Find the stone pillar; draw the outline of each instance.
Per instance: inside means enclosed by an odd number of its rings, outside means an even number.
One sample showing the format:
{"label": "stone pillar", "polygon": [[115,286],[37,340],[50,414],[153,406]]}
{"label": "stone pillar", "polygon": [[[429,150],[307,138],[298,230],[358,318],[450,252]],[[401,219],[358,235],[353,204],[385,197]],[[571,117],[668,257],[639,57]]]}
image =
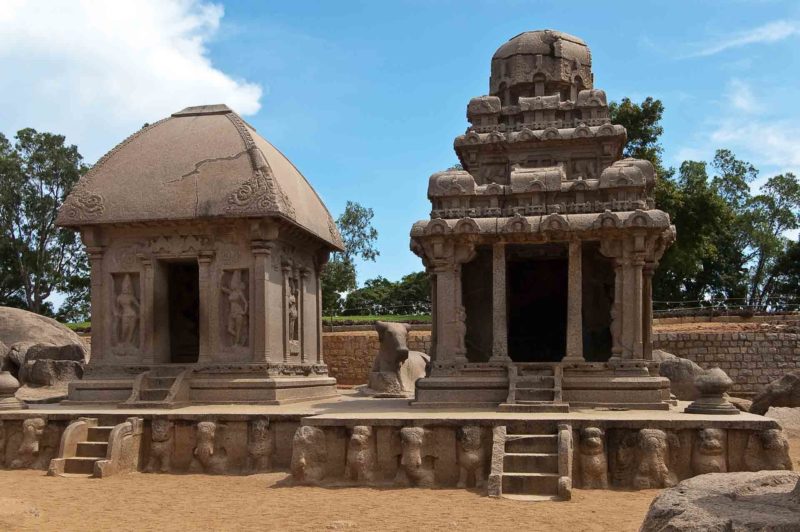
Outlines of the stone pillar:
{"label": "stone pillar", "polygon": [[201,252],[198,256],[199,304],[199,347],[198,364],[208,364],[213,361],[214,351],[217,346],[218,329],[217,310],[219,302],[218,294],[211,286],[210,264],[213,258],[213,252]]}
{"label": "stone pillar", "polygon": [[626,347],[630,349],[630,358],[635,359],[643,359],[642,332],[642,314],[643,306],[642,302],[643,282],[643,269],[644,261],[639,257],[632,257],[629,261],[629,267],[625,277],[626,284],[630,296],[626,295],[625,321],[624,326],[626,330],[628,342]]}
{"label": "stone pillar", "polygon": [[615,279],[614,292],[614,300],[611,311],[612,356],[610,361],[616,361],[620,359],[623,351],[621,341],[623,317],[623,286],[624,282],[623,273],[623,261],[619,258],[613,258]]}
{"label": "stone pillar", "polygon": [[299,269],[298,284],[298,326],[298,337],[300,348],[301,363],[303,364],[307,363],[306,345],[305,338],[305,332],[306,288],[308,274],[308,270],[304,268]]}
{"label": "stone pillar", "polygon": [[[140,260],[143,266],[141,291],[140,300],[140,315],[141,337],[142,363],[148,365],[155,364],[155,322],[154,318],[155,292],[155,275],[152,261],[149,257],[139,256]],[[94,286],[92,292],[92,299],[94,302]],[[92,361],[95,357],[94,351],[92,351]],[[91,338],[94,343],[94,331]]]}
{"label": "stone pillar", "polygon": [[290,341],[291,337],[289,313],[289,296],[291,289],[290,283],[291,273],[291,265],[287,263],[282,264],[283,284],[283,295],[282,299],[283,303],[283,355],[282,359],[285,364],[289,361],[290,351]]}
{"label": "stone pillar", "polygon": [[324,364],[323,353],[323,338],[322,323],[323,305],[321,279],[321,267],[315,270],[316,300],[316,345],[317,349],[316,356],[316,364]]}
{"label": "stone pillar", "polygon": [[569,241],[568,288],[567,333],[566,344],[566,355],[561,362],[584,362],[583,352],[582,293],[582,242],[578,240]]}
{"label": "stone pillar", "polygon": [[634,332],[634,313],[638,320],[639,314],[636,310],[637,306],[641,310],[641,299],[637,302],[634,295],[634,276],[630,256],[626,253],[622,260],[622,269],[623,273],[622,278],[623,287],[622,292],[622,316],[620,322],[620,335],[621,353],[622,359],[628,360],[633,358]]}
{"label": "stone pillar", "polygon": [[643,275],[643,291],[642,296],[643,300],[642,323],[642,328],[643,358],[646,360],[652,360],[652,311],[652,280],[657,264],[653,262],[648,262],[644,264]]}
{"label": "stone pillar", "polygon": [[[107,346],[106,340],[110,331],[110,323],[105,314],[113,315],[113,313],[107,313],[105,306],[106,299],[103,291],[105,273],[103,263],[104,247],[87,247],[86,250],[90,260],[91,308],[91,318],[95,326],[92,330],[91,341],[91,363],[102,362]],[[140,301],[140,326],[144,307],[143,301]]]}
{"label": "stone pillar", "polygon": [[492,337],[493,341],[491,361],[505,362],[510,360],[508,353],[508,327],[507,316],[506,253],[505,242],[496,242],[493,247],[492,289],[493,293],[492,307],[493,323],[493,332]]}
{"label": "stone pillar", "polygon": [[456,356],[456,336],[457,332],[456,319],[457,314],[456,281],[456,268],[454,262],[448,262],[435,266],[436,280],[435,285],[436,295],[436,352],[437,362],[444,363],[455,362]]}
{"label": "stone pillar", "polygon": [[253,241],[250,246],[254,257],[253,290],[253,300],[250,305],[249,317],[252,323],[253,339],[252,343],[253,351],[253,362],[258,363],[270,362],[270,355],[268,338],[269,330],[269,313],[268,298],[269,272],[271,252],[271,245],[263,241]]}

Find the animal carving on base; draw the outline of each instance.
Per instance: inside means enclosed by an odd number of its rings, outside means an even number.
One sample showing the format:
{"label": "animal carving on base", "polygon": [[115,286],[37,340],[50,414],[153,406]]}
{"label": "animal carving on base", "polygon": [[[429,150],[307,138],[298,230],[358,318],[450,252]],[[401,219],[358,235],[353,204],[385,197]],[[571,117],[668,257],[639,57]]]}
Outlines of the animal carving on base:
{"label": "animal carving on base", "polygon": [[366,426],[353,426],[351,437],[348,442],[347,451],[347,465],[345,474],[346,480],[371,482],[374,480],[376,463],[376,457],[375,444],[372,427]]}
{"label": "animal carving on base", "polygon": [[35,467],[40,455],[40,448],[41,440],[45,430],[46,422],[43,418],[30,418],[23,421],[22,426],[22,440],[17,451],[17,457],[13,459],[10,465],[12,469],[27,468]]}
{"label": "animal carving on base", "polygon": [[482,440],[483,432],[481,426],[466,425],[458,428],[457,433],[458,448],[457,449],[457,455],[460,472],[457,488],[466,488],[471,481],[476,488],[483,488],[486,484],[486,455]]}
{"label": "animal carving on base", "polygon": [[695,475],[699,475],[709,473],[722,473],[727,472],[726,453],[726,432],[721,429],[706,428],[698,431],[694,441],[692,457],[692,470]]}
{"label": "animal carving on base", "polygon": [[170,471],[173,443],[172,437],[173,427],[173,423],[167,419],[157,418],[151,422],[151,438],[150,455],[146,471],[166,473]]}
{"label": "animal carving on base", "polygon": [[431,432],[421,427],[403,427],[400,432],[402,451],[400,465],[395,481],[398,485],[424,487],[434,487],[434,470],[433,465],[434,457],[426,451],[429,443],[427,440],[432,437]]}
{"label": "animal carving on base", "polygon": [[190,470],[194,472],[203,472],[215,474],[223,473],[225,466],[226,453],[225,449],[216,449],[217,423],[210,421],[198,422],[196,429],[196,443],[193,455],[194,457],[191,465]]}
{"label": "animal carving on base", "polygon": [[273,440],[268,418],[258,418],[251,422],[249,426],[248,447],[248,471],[255,473],[269,471],[272,467],[272,456]]}
{"label": "animal carving on base", "polygon": [[369,378],[369,388],[379,395],[390,396],[405,396],[414,394],[416,380],[425,376],[430,359],[426,354],[414,351],[409,351],[407,344],[407,338],[410,328],[408,324],[379,321],[375,325],[379,338],[380,345],[379,352],[375,359]]}
{"label": "animal carving on base", "polygon": [[584,489],[608,489],[608,467],[604,441],[604,431],[598,427],[586,427],[581,430],[580,447],[580,455],[581,487]]}
{"label": "animal carving on base", "polygon": [[668,439],[666,434],[663,430],[655,429],[640,429],[639,434],[639,462],[636,474],[633,480],[633,488],[638,489],[645,489],[670,487],[675,485],[676,480],[669,470],[666,462],[668,453]]}
{"label": "animal carving on base", "polygon": [[321,482],[325,477],[327,461],[327,450],[325,434],[320,428],[309,426],[301,426],[296,431],[293,439],[291,465],[292,476],[295,482],[313,484]]}
{"label": "animal carving on base", "polygon": [[788,442],[783,433],[780,429],[770,429],[752,433],[749,438],[745,452],[745,463],[749,471],[776,470],[792,470],[792,463],[788,453],[789,447]]}

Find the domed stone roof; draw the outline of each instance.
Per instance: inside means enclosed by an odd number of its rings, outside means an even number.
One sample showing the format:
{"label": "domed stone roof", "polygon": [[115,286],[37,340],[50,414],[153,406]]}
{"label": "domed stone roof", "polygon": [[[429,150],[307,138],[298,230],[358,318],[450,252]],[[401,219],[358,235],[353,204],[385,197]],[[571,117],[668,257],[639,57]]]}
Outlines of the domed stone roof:
{"label": "domed stone roof", "polygon": [[101,158],[76,185],[59,212],[57,224],[75,227],[99,224],[186,220],[216,218],[252,218],[271,217],[283,219],[310,232],[335,249],[342,249],[342,240],[328,210],[306,179],[287,158],[226,105],[209,105],[187,108],[136,132]]}
{"label": "domed stone roof", "polygon": [[569,34],[553,30],[537,30],[522,33],[514,37],[498,48],[492,59],[506,59],[514,55],[541,55],[564,58],[568,60],[577,59],[584,65],[590,65],[591,61],[589,49],[585,42],[581,39]]}

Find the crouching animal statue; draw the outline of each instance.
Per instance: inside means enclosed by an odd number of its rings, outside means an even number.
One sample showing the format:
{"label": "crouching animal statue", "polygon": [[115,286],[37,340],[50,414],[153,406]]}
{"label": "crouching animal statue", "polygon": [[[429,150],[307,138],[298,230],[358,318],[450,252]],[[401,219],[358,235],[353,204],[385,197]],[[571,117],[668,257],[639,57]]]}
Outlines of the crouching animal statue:
{"label": "crouching animal statue", "polygon": [[43,418],[30,418],[23,421],[22,426],[22,439],[17,451],[17,457],[11,461],[10,467],[13,469],[28,468],[41,468],[46,458],[42,452],[42,439],[47,423]]}
{"label": "crouching animal statue", "polygon": [[780,429],[769,429],[752,433],[749,438],[745,452],[745,463],[749,471],[776,470],[792,470],[792,463],[789,454],[789,445],[787,440],[783,433]]}
{"label": "crouching animal statue", "polygon": [[168,473],[170,470],[173,447],[172,430],[173,432],[173,423],[167,419],[159,418],[154,418],[151,424],[151,438],[150,455],[148,463],[145,469],[148,472],[153,472]]}
{"label": "crouching animal statue", "polygon": [[434,487],[434,456],[426,450],[431,446],[429,441],[433,436],[431,432],[421,427],[403,427],[400,432],[402,451],[400,466],[395,480],[396,484],[405,486],[409,485],[421,487]]}
{"label": "crouching animal statue", "polygon": [[608,470],[607,459],[605,451],[604,434],[602,428],[589,426],[582,429],[580,435],[580,455],[581,487],[584,489],[608,489]]}
{"label": "crouching animal statue", "polygon": [[407,344],[407,338],[410,328],[408,324],[377,321],[375,327],[379,335],[380,349],[374,361],[369,378],[369,388],[379,395],[388,396],[405,396],[414,394],[416,380],[425,376],[430,359],[426,354],[414,351],[409,351]]}
{"label": "crouching animal statue", "polygon": [[348,443],[346,460],[347,465],[345,475],[347,480],[372,482],[375,476],[376,458],[375,444],[372,427],[368,426],[354,426]]}
{"label": "crouching animal statue", "polygon": [[638,468],[633,480],[634,489],[645,489],[671,487],[677,483],[674,475],[668,470],[667,459],[669,447],[669,440],[667,435],[663,430],[655,429],[640,429],[639,434],[639,461]]}
{"label": "crouching animal statue", "polygon": [[727,471],[726,454],[726,433],[723,429],[706,428],[698,430],[694,443],[691,461],[693,473],[697,475],[712,473],[723,473]]}
{"label": "crouching animal statue", "polygon": [[327,451],[325,433],[320,428],[309,426],[301,426],[296,431],[293,439],[291,465],[292,478],[297,482],[312,484],[321,482],[325,477],[327,461]]}
{"label": "crouching animal statue", "polygon": [[457,455],[460,472],[457,488],[466,488],[471,480],[476,488],[482,488],[486,485],[487,477],[485,469],[486,467],[486,451],[482,442],[483,431],[480,426],[470,425],[458,427],[457,434],[458,446]]}

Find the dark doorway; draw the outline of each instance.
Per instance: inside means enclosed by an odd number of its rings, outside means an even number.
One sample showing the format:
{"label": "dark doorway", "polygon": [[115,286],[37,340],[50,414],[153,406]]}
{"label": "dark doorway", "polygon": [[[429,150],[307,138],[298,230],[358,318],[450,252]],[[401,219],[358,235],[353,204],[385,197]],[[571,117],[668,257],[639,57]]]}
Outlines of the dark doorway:
{"label": "dark doorway", "polygon": [[168,264],[168,292],[170,343],[170,362],[175,363],[194,363],[198,361],[199,351],[199,271],[197,262],[176,262]]}
{"label": "dark doorway", "polygon": [[565,246],[551,244],[529,246],[515,246],[509,249],[507,278],[508,320],[508,340],[509,356],[516,362],[558,362],[564,357],[566,348],[566,329],[568,278],[568,264]]}
{"label": "dark doorway", "polygon": [[492,354],[493,330],[493,318],[492,307],[493,303],[492,284],[492,247],[477,247],[475,259],[462,265],[462,301],[466,314],[466,327],[465,346],[467,350],[467,359],[471,362],[487,362]]}

